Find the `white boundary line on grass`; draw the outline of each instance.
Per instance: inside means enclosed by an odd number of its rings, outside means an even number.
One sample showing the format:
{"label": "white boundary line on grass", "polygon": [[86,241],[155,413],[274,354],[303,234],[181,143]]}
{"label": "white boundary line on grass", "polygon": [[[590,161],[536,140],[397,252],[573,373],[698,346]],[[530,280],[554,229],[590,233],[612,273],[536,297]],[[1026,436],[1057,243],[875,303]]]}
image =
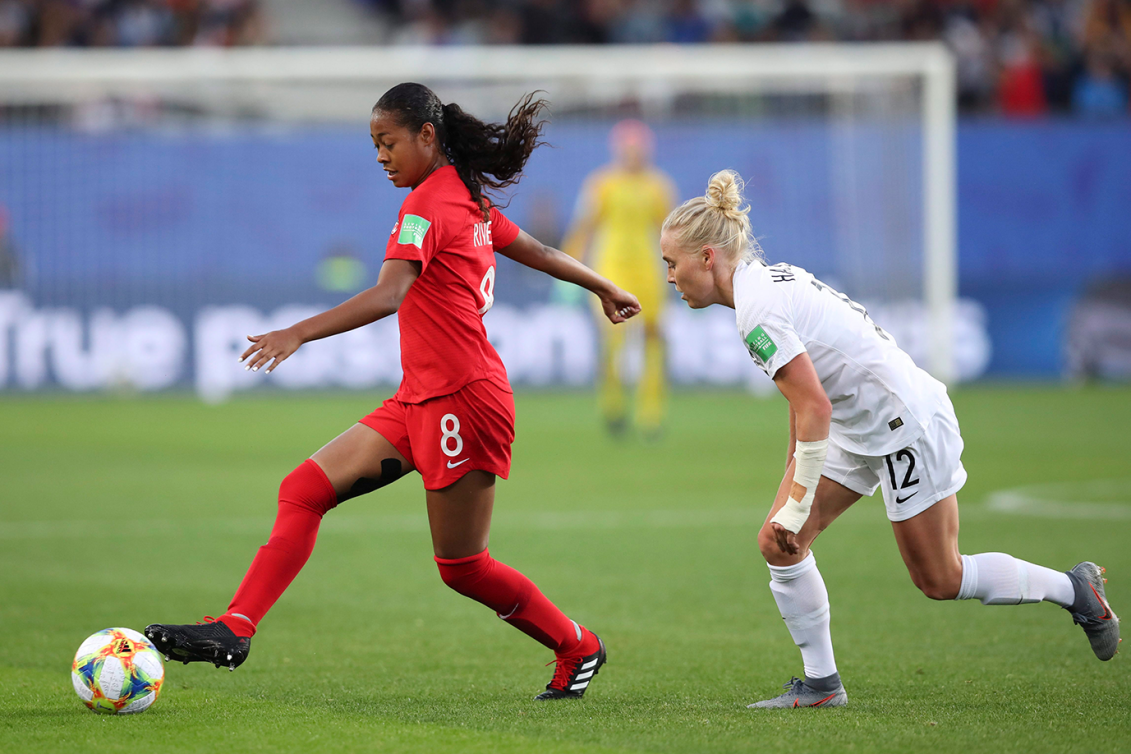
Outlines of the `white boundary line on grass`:
{"label": "white boundary line on grass", "polygon": [[[513,511],[500,514],[493,523],[493,529],[524,531],[588,531],[644,529],[700,529],[716,527],[761,527],[766,515],[762,506],[752,505],[741,507],[703,510],[573,511]],[[983,509],[994,513],[1060,519],[1131,521],[1131,478],[1082,482],[1029,485],[996,491],[986,497]],[[258,534],[266,537],[271,528],[271,517],[264,515],[233,518],[211,517],[194,521],[167,519],[132,520],[123,522],[108,520],[77,520],[0,522],[0,541],[75,539],[107,535],[150,536],[171,535],[186,531],[205,531],[230,535]],[[429,530],[424,513],[344,513],[327,515],[322,524],[320,532],[335,534],[415,533]],[[1098,494],[1128,502],[1093,502]],[[963,515],[976,513],[977,508],[966,508]]]}
{"label": "white boundary line on grass", "polygon": [[[562,512],[517,511],[500,514],[493,523],[493,529],[528,531],[580,531],[636,529],[684,529],[722,527],[761,527],[766,513],[752,505],[742,508],[703,510],[584,511]],[[171,535],[187,531],[206,531],[223,534],[268,534],[272,523],[269,515],[254,517],[225,518],[215,517],[193,521],[166,519],[135,520],[126,522],[108,521],[33,521],[0,523],[0,541],[86,538],[111,534],[133,536]],[[426,515],[422,511],[418,514],[368,514],[354,513],[330,514],[324,519],[319,532],[337,534],[366,534],[428,532]]]}
{"label": "white boundary line on grass", "polygon": [[1061,519],[1082,519],[1120,521],[1131,520],[1131,502],[1095,502],[1095,497],[1100,494],[1109,499],[1118,495],[1120,499],[1131,501],[1131,479],[1110,479],[1083,482],[1036,484],[996,491],[987,496],[985,503],[987,509],[999,513]]}

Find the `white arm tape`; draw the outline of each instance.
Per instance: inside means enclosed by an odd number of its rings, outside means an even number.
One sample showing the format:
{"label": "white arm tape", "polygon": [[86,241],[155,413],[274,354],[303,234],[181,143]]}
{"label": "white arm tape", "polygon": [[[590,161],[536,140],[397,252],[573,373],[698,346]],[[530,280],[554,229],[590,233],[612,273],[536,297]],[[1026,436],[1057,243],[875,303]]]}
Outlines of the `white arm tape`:
{"label": "white arm tape", "polygon": [[797,441],[794,455],[795,459],[793,481],[807,490],[801,500],[793,499],[792,494],[785,504],[771,520],[772,523],[777,523],[790,532],[798,533],[808,518],[816,490],[827,455],[828,439],[812,442]]}

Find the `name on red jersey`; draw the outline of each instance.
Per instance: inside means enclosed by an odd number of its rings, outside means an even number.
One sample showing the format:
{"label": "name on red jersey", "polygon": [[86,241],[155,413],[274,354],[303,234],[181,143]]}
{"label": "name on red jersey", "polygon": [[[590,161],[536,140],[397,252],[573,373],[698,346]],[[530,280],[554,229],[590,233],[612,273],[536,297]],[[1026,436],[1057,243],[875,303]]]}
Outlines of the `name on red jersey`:
{"label": "name on red jersey", "polygon": [[473,226],[473,245],[477,247],[492,245],[492,239],[490,225],[490,221],[478,223]]}

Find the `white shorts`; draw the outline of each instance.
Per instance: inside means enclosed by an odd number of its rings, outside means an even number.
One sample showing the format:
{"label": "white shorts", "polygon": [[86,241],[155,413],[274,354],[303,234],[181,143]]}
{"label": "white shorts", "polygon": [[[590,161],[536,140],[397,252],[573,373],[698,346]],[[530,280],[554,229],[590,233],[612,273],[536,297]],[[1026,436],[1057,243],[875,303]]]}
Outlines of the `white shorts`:
{"label": "white shorts", "polygon": [[950,410],[941,412],[933,417],[925,433],[908,447],[886,456],[872,457],[854,454],[837,445],[830,438],[827,456],[822,475],[864,496],[871,496],[881,486],[888,519],[894,522],[910,519],[961,489],[968,477],[960,459],[964,445],[954,413]]}

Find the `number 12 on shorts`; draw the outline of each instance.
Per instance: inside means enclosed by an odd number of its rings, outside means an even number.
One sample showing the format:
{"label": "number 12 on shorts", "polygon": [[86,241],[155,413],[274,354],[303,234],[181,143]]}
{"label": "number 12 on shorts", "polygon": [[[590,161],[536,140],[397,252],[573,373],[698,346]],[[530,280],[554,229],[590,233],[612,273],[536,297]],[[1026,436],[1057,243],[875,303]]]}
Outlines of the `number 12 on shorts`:
{"label": "number 12 on shorts", "polygon": [[[892,489],[897,504],[903,503],[918,493],[918,488],[905,495],[899,494],[920,483],[920,478],[912,478],[915,467],[915,457],[911,449],[903,449],[894,454],[890,454],[884,457],[889,472]],[[898,481],[893,457],[896,463],[906,462],[906,469],[901,483]]]}

